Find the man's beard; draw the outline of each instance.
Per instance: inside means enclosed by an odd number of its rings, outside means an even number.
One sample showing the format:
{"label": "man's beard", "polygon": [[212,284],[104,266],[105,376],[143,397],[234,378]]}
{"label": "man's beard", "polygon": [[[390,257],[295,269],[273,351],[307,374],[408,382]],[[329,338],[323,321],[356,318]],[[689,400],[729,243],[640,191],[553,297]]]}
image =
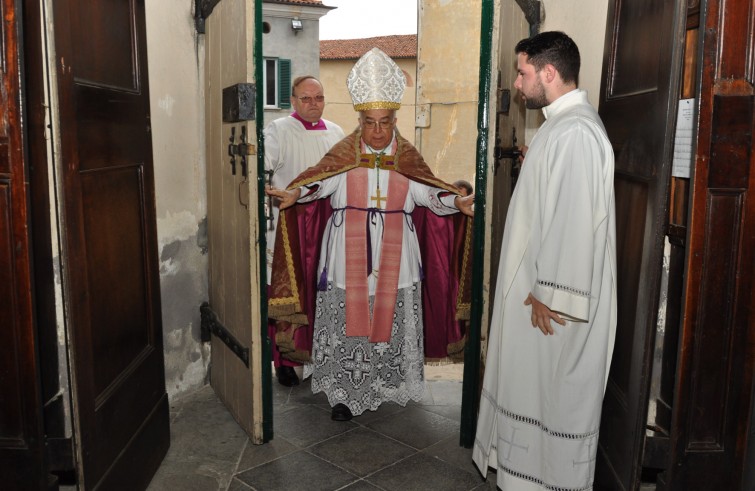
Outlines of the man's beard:
{"label": "man's beard", "polygon": [[536,92],[530,97],[525,96],[525,107],[528,109],[541,109],[549,104],[546,97],[544,88],[542,84],[538,84],[535,88]]}

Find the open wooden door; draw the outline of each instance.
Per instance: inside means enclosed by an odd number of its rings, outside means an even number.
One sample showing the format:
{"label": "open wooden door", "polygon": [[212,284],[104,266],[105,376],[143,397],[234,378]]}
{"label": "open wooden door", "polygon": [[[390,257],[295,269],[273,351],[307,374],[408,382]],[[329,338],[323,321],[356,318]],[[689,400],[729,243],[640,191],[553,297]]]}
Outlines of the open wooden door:
{"label": "open wooden door", "polygon": [[684,491],[711,490],[755,490],[755,445],[753,383],[755,372],[755,274],[755,197],[755,153],[753,149],[753,133],[755,129],[755,86],[753,60],[755,41],[752,0],[708,0],[700,5],[699,82],[696,100],[698,109],[696,148],[692,181],[684,283],[684,300],[671,429],[671,455],[667,471],[662,477],[663,489]]}
{"label": "open wooden door", "polygon": [[165,389],[154,186],[147,65],[144,0],[112,0],[104,3],[81,0],[58,0],[53,3],[55,66],[59,101],[61,218],[64,296],[71,357],[78,489],[145,489],[167,451],[170,442],[168,398]]}
{"label": "open wooden door", "polygon": [[205,93],[209,255],[209,303],[202,307],[203,340],[212,340],[211,386],[254,443],[262,443],[271,437],[265,430],[262,419],[271,425],[271,414],[263,418],[263,370],[267,368],[267,388],[270,389],[270,363],[262,364],[263,342],[260,307],[266,299],[261,288],[260,250],[264,250],[264,228],[260,229],[257,155],[253,154],[257,130],[251,115],[238,110],[245,104],[258,109],[253,88],[255,68],[255,19],[261,16],[261,1],[225,0],[201,14],[205,17],[206,81]]}
{"label": "open wooden door", "polygon": [[0,346],[0,487],[19,490],[47,489],[47,477],[44,464],[44,436],[42,418],[41,393],[32,297],[29,215],[27,190],[29,181],[29,173],[26,165],[23,139],[25,116],[22,111],[20,60],[21,2],[16,0],[0,0],[0,78],[0,332],[4,333],[4,341]]}
{"label": "open wooden door", "polygon": [[613,359],[603,406],[596,480],[596,489],[622,490],[636,489],[641,479],[642,462],[665,235],[668,221],[668,197],[683,43],[685,0],[647,0],[625,1],[613,0],[609,4],[603,67],[600,112],[616,155],[615,184],[617,231],[618,321]]}

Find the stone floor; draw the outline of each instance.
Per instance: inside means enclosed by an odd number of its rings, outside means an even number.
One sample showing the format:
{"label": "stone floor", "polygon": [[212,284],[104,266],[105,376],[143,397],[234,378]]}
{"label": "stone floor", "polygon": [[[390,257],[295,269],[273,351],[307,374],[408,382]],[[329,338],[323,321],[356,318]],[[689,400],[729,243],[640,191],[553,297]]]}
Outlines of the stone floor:
{"label": "stone floor", "polygon": [[[324,395],[313,395],[308,381],[292,389],[273,383],[274,413],[274,439],[265,445],[252,445],[209,386],[171,402],[171,448],[147,491],[332,491],[413,491],[496,491],[495,474],[491,472],[485,482],[471,461],[471,450],[458,446],[463,365],[440,367],[426,367],[427,390],[423,401],[402,406],[387,403],[374,412],[367,412],[349,422],[335,422],[330,419],[330,408]],[[655,491],[654,484],[642,484],[640,491]]]}
{"label": "stone floor", "polygon": [[313,395],[307,380],[297,387],[286,388],[274,382],[274,439],[266,445],[252,445],[209,386],[171,402],[171,448],[148,489],[152,491],[209,491],[342,490],[347,491],[388,490],[426,490],[430,491],[495,490],[494,478],[484,481],[471,460],[471,450],[459,446],[459,430],[462,366],[452,367],[428,367],[426,395],[420,403],[409,403],[405,408],[395,404],[385,404],[376,411],[365,413],[349,422],[335,422],[330,419],[330,408],[324,395]]}

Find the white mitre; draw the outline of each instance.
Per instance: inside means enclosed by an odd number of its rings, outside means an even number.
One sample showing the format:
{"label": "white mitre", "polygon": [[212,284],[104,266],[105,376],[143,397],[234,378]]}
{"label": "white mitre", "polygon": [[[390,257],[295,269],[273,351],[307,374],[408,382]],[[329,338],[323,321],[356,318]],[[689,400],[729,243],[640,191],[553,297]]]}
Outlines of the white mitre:
{"label": "white mitre", "polygon": [[388,109],[395,110],[400,108],[402,98],[406,85],[406,77],[398,65],[380,49],[374,47],[360,58],[350,72],[347,81],[347,87],[350,94],[356,111],[364,111],[372,109]]}

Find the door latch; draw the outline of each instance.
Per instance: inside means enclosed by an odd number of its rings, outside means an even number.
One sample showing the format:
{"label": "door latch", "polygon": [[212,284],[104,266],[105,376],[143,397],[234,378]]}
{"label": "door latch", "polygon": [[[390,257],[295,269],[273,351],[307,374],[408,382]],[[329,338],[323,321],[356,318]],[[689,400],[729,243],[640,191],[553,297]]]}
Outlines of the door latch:
{"label": "door latch", "polygon": [[231,127],[231,135],[229,139],[228,152],[233,175],[236,175],[236,161],[238,156],[240,162],[242,175],[245,179],[248,175],[248,170],[247,157],[256,154],[256,147],[252,144],[248,143],[247,138],[246,126],[241,126],[240,143],[235,143],[236,137],[235,133],[236,127]]}

